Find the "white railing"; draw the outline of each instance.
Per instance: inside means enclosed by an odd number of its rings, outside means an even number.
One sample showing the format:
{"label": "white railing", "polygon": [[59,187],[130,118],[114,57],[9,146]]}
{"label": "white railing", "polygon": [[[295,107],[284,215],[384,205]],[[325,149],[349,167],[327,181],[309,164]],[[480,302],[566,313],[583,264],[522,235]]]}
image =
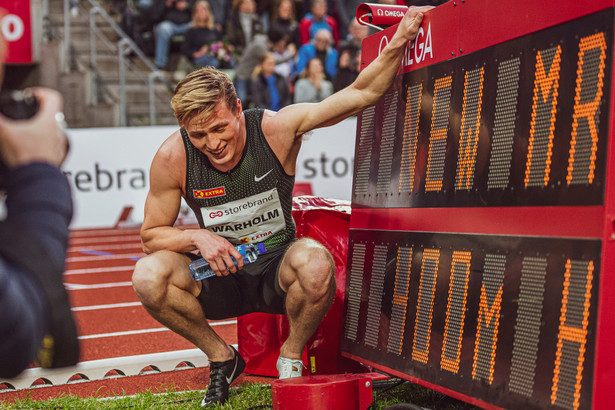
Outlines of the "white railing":
{"label": "white railing", "polygon": [[[95,104],[99,102],[99,92],[100,79],[98,65],[97,39],[101,40],[105,47],[118,50],[118,60],[119,88],[120,126],[126,126],[128,121],[128,114],[126,88],[126,74],[129,67],[149,89],[149,119],[150,125],[156,125],[155,89],[157,80],[168,88],[171,87],[164,76],[151,62],[134,42],[117,24],[99,4],[97,0],[81,0],[88,2],[91,6],[89,13],[90,43],[90,61],[92,88],[90,103]],[[72,59],[71,40],[70,0],[64,0],[64,45],[63,49],[64,57],[64,72],[70,72]],[[107,38],[99,27],[97,16],[110,26],[120,39],[115,42]],[[135,55],[149,71],[148,75],[124,57],[128,53]],[[46,4],[50,0],[44,0]],[[46,9],[50,9],[47,4]]]}

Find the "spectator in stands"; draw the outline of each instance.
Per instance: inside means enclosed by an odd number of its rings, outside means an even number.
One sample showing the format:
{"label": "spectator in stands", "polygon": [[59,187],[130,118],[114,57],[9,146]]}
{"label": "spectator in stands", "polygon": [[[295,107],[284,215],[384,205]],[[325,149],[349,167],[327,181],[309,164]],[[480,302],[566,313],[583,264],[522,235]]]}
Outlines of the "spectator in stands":
{"label": "spectator in stands", "polygon": [[299,80],[295,83],[294,96],[294,102],[297,103],[305,102],[316,103],[322,101],[333,93],[333,86],[331,82],[326,79],[323,67],[321,60],[317,58],[313,58],[309,62],[304,72]]}
{"label": "spectator in stands", "polygon": [[255,70],[251,83],[252,101],[256,107],[277,111],[291,103],[291,96],[287,79],[275,72],[276,62],[273,52],[267,52],[261,59],[260,63]]}
{"label": "spectator in stands", "polygon": [[346,48],[351,47],[351,48],[361,50],[363,40],[369,35],[369,27],[365,25],[361,24],[354,18],[348,25],[348,34],[345,39],[340,42],[339,52],[342,53]]}
{"label": "spectator in stands", "polygon": [[278,0],[272,14],[270,21],[270,29],[279,30],[287,36],[289,40],[289,45],[295,45],[295,54],[301,43],[299,35],[299,26],[294,16],[293,0]]}
{"label": "spectator in stands", "polygon": [[291,78],[291,75],[294,71],[295,62],[294,61],[296,54],[296,49],[293,44],[289,44],[288,37],[282,32],[272,27],[268,33],[268,37],[271,47],[270,46],[276,61],[275,72],[279,74],[288,80]]}
{"label": "spectator in stands", "polygon": [[339,41],[339,32],[337,20],[327,14],[327,4],[326,0],[312,0],[310,11],[312,12],[306,14],[305,17],[301,20],[299,30],[300,32],[301,44],[306,44],[315,37],[316,33],[322,29],[327,29],[332,33],[333,43],[336,47]]}
{"label": "spectator in stands", "polygon": [[333,80],[334,91],[336,92],[348,86],[357,78],[360,71],[361,50],[353,46],[348,46],[340,54],[340,58],[338,64],[338,69],[336,75]]}
{"label": "spectator in stands", "polygon": [[299,48],[295,72],[299,74],[304,70],[308,62],[317,57],[322,63],[325,68],[325,72],[327,79],[331,80],[335,77],[337,69],[338,53],[332,46],[332,36],[330,31],[326,29],[320,29],[316,34],[313,40],[309,43],[304,45]]}
{"label": "spectator in stands", "polygon": [[[62,98],[58,92],[38,87],[32,91],[40,107],[31,119],[11,120],[0,114],[0,190],[6,191],[5,215],[0,225],[0,378],[16,378],[36,357],[43,368],[75,365],[79,358],[79,347],[76,329],[62,277],[64,271],[69,233],[68,227],[72,216],[72,202],[70,188],[65,176],[59,168],[67,154],[67,139],[63,131]],[[3,79],[4,41],[0,34],[0,85]],[[15,107],[9,100],[7,110]]]}
{"label": "spectator in stands", "polygon": [[360,68],[361,48],[363,39],[369,35],[369,28],[361,24],[354,18],[348,26],[348,34],[344,40],[340,42],[339,58],[338,63],[338,68],[335,76],[333,80],[334,90],[338,91],[352,83],[359,74]]}
{"label": "spectator in stands", "polygon": [[153,6],[152,13],[153,21],[157,22],[155,29],[155,65],[160,69],[165,69],[167,65],[170,43],[173,36],[185,34],[189,28],[192,17],[192,7],[195,0],[156,0]]}
{"label": "spectator in stands", "polygon": [[245,107],[249,106],[250,89],[251,77],[254,70],[259,63],[263,55],[269,51],[269,43],[267,35],[260,33],[254,36],[254,38],[243,51],[235,68],[235,76],[233,81],[236,91],[237,96]]}
{"label": "spectator in stands", "polygon": [[239,56],[253,39],[256,34],[260,33],[264,33],[263,25],[256,12],[256,5],[255,0],[233,0],[233,10],[231,18],[227,23],[226,28],[226,40],[235,47]]}
{"label": "spectator in stands", "polygon": [[209,65],[218,68],[220,67],[219,55],[212,53],[212,45],[222,40],[222,34],[215,29],[214,17],[209,4],[206,0],[199,0],[194,4],[192,24],[186,34],[185,39],[182,45],[182,52],[187,59],[196,66],[204,66]]}

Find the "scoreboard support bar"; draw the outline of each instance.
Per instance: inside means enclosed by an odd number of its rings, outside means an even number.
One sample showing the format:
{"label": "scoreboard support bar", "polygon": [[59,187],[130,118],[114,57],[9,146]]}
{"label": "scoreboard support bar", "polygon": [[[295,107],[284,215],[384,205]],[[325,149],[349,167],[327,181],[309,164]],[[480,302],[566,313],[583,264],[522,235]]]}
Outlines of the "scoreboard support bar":
{"label": "scoreboard support bar", "polygon": [[[408,45],[396,80],[380,101],[360,114],[358,121],[341,354],[485,408],[582,409],[610,407],[615,369],[615,329],[612,318],[615,307],[615,163],[612,66],[613,44],[614,1],[531,0],[469,0],[451,1],[427,12],[415,41]],[[363,40],[362,67],[372,63],[397,28],[393,26]]]}

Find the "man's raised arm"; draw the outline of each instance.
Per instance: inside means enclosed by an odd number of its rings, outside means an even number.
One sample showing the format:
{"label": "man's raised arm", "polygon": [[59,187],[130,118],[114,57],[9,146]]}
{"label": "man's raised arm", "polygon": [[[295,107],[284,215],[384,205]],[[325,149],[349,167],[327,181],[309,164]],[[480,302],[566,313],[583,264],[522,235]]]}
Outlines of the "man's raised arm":
{"label": "man's raised arm", "polygon": [[299,136],[313,129],[332,125],[376,103],[389,88],[399,69],[407,44],[415,39],[423,18],[423,13],[433,7],[410,7],[399,24],[391,40],[376,59],[360,73],[356,80],[349,86],[317,104],[296,104],[283,109],[279,112],[286,121],[290,121],[289,125],[295,129],[295,135]]}

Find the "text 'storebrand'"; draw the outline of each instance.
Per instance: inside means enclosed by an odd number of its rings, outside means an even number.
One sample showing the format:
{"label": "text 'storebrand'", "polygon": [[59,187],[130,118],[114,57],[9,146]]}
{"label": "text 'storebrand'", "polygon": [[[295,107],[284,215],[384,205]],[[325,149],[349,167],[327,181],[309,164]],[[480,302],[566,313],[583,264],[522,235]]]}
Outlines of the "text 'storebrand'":
{"label": "text 'storebrand'", "polygon": [[207,229],[227,239],[234,244],[245,243],[249,241],[262,241],[268,237],[284,229],[285,225],[284,217],[277,189],[276,188],[253,196],[214,207],[201,208],[204,224]]}
{"label": "text 'storebrand'", "polygon": [[193,190],[194,199],[195,198],[211,198],[215,197],[224,196],[226,195],[224,186],[220,187],[219,187],[206,190]]}

